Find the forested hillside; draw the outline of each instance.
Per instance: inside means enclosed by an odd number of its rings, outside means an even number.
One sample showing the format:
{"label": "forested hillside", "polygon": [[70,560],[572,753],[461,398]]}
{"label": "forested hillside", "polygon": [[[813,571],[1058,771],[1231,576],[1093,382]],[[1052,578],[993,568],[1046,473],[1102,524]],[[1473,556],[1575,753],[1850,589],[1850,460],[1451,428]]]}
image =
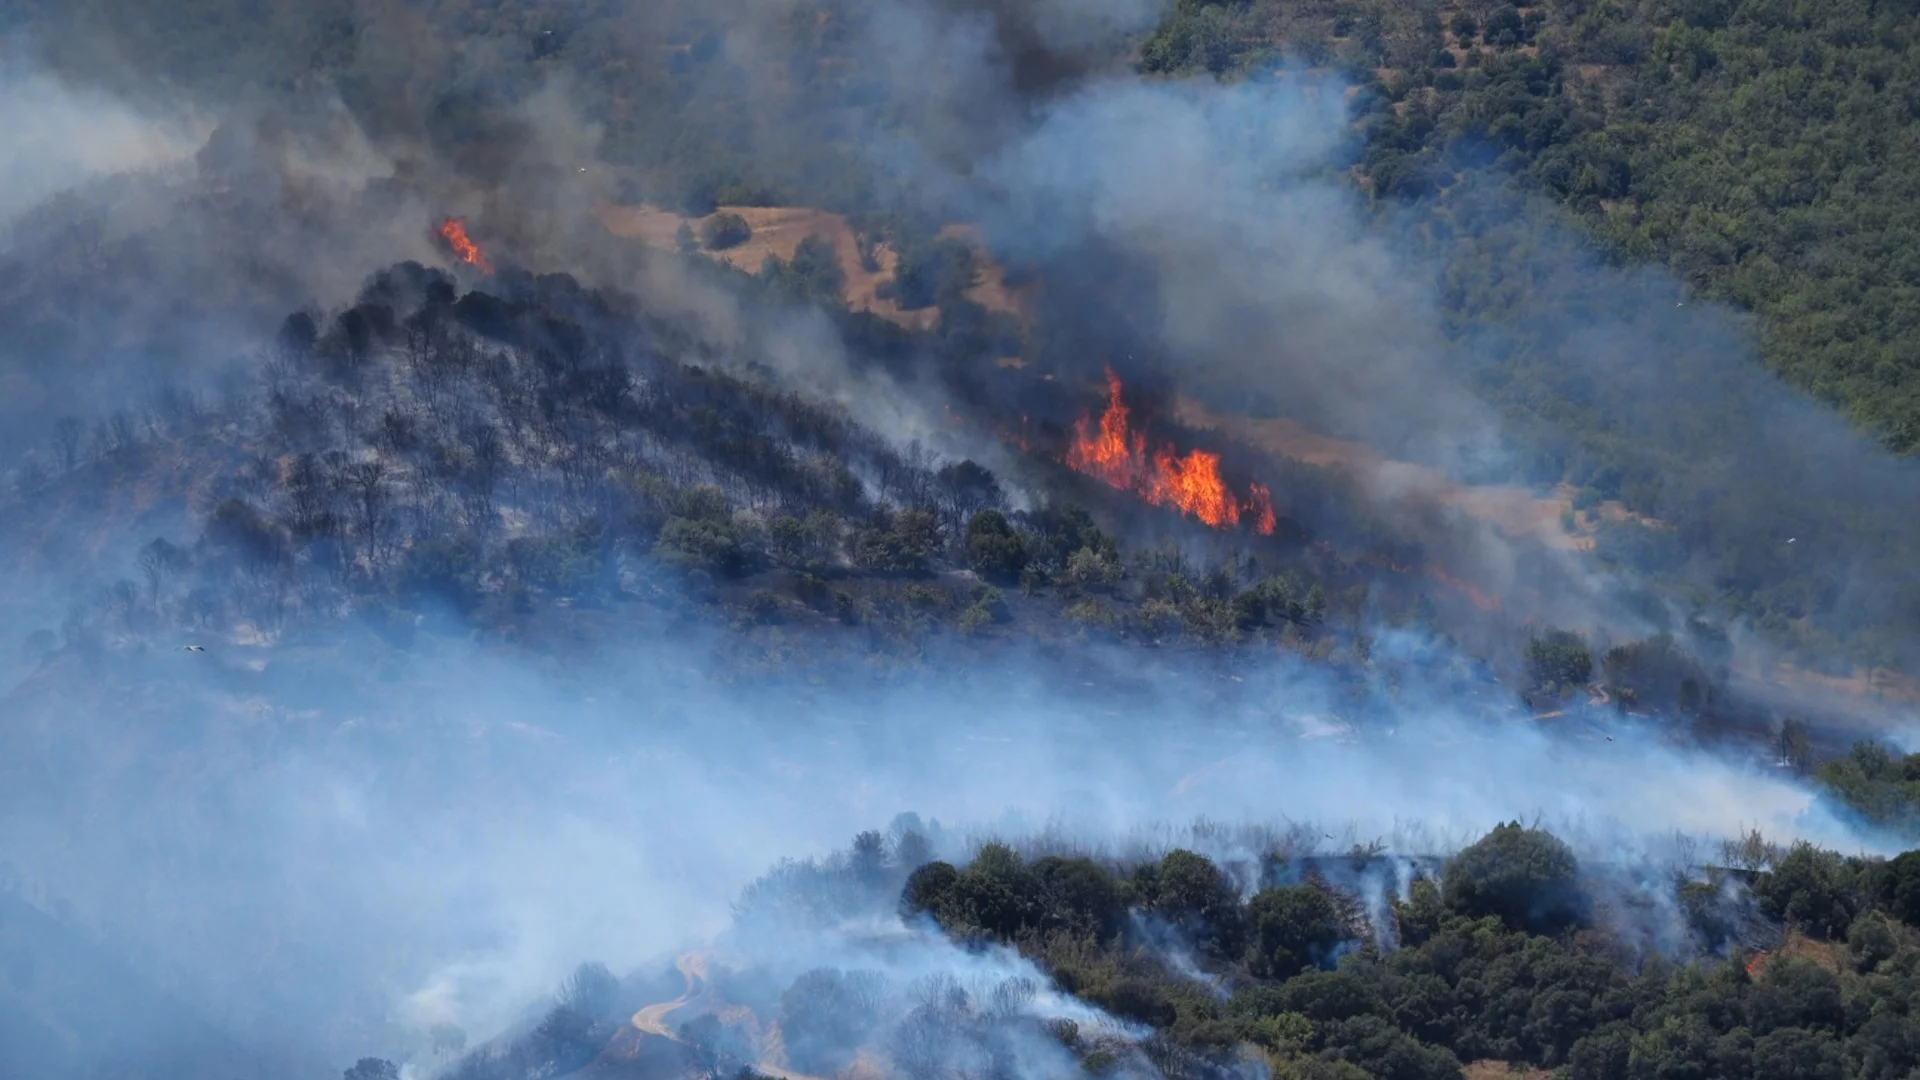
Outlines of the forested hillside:
{"label": "forested hillside", "polygon": [[[887,833],[863,832],[846,851],[780,866],[744,890],[729,950],[681,957],[686,995],[655,1002],[587,966],[572,978],[537,1027],[469,1054],[447,1072],[460,1080],[502,1080],[536,1071],[585,1076],[634,1067],[655,1076],[955,1076],[981,1065],[1009,1076],[1232,1077],[1251,1069],[1280,1080],[1450,1080],[1507,1075],[1593,1080],[1693,1075],[1778,1080],[1893,1080],[1920,1064],[1905,1033],[1920,952],[1911,897],[1913,855],[1886,862],[1846,858],[1803,845],[1782,852],[1751,836],[1664,880],[1654,867],[1585,861],[1551,833],[1506,822],[1446,860],[1411,860],[1359,847],[1346,854],[1317,854],[1310,829],[1192,829],[1185,847],[1118,855],[1038,835],[966,845],[947,862],[917,815],[901,815]],[[809,948],[840,926],[896,909],[907,925],[884,949],[843,943],[818,967]],[[964,975],[923,975],[923,958],[950,949],[969,958]],[[366,1076],[391,1076],[392,1064],[368,1059]]]}
{"label": "forested hillside", "polygon": [[[1581,505],[1613,497],[1728,558],[1710,577],[1736,608],[1778,631],[1837,600],[1836,582],[1816,583],[1785,540],[1817,529],[1823,550],[1849,549],[1884,530],[1836,501],[1809,515],[1767,508],[1739,487],[1826,490],[1842,471],[1820,464],[1831,437],[1776,403],[1747,367],[1746,332],[1694,318],[1699,299],[1722,299],[1754,313],[1760,358],[1790,384],[1812,392],[1905,453],[1918,437],[1915,377],[1914,171],[1920,63],[1909,13],[1888,5],[1657,4],[1254,4],[1181,3],[1141,49],[1142,67],[1156,73],[1214,73],[1232,80],[1292,57],[1347,72],[1363,83],[1353,178],[1377,199],[1377,211],[1430,253],[1461,370],[1504,412],[1510,435],[1537,478],[1572,482]],[[1602,538],[1601,553],[1660,575],[1687,560],[1665,537],[1629,527]],[[1901,636],[1843,616],[1827,625],[1858,658],[1884,653]],[[1774,443],[1734,451],[1723,433],[1740,429],[1773,431]],[[1684,289],[1645,279],[1630,268],[1651,259],[1673,270]],[[1594,271],[1589,237],[1618,271]],[[1686,389],[1674,395],[1647,392],[1666,378]]]}
{"label": "forested hillside", "polygon": [[[1621,260],[1658,259],[1700,295],[1732,301],[1760,315],[1762,356],[1782,376],[1844,410],[1902,452],[1920,447],[1920,368],[1913,342],[1920,301],[1920,264],[1915,264],[1920,102],[1920,29],[1900,4],[1740,2],[1506,3],[1183,2],[1142,49],[1147,70],[1231,72],[1285,54],[1363,74],[1376,98],[1360,175],[1375,194],[1421,201],[1437,223],[1467,212],[1488,173],[1515,173],[1571,211]],[[1500,251],[1464,256],[1462,314],[1498,313],[1507,303],[1485,269]]]}

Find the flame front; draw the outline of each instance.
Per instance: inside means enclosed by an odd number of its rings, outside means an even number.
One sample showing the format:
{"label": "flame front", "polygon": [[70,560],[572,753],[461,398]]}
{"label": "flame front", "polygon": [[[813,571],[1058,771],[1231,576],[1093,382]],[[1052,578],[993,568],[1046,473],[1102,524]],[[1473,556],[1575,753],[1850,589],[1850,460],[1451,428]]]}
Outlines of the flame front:
{"label": "flame front", "polygon": [[1149,452],[1145,435],[1132,429],[1130,412],[1124,401],[1122,381],[1109,369],[1106,373],[1110,398],[1096,429],[1090,415],[1079,420],[1064,461],[1071,468],[1118,489],[1131,491],[1153,505],[1176,509],[1220,530],[1238,525],[1246,514],[1261,535],[1273,535],[1277,524],[1269,488],[1255,484],[1248,500],[1241,502],[1221,479],[1218,454],[1195,450],[1182,454],[1165,447]]}
{"label": "flame front", "polygon": [[439,234],[449,245],[457,256],[464,262],[477,267],[484,273],[492,273],[491,264],[484,252],[469,238],[463,218],[451,217],[444,220],[439,229]]}

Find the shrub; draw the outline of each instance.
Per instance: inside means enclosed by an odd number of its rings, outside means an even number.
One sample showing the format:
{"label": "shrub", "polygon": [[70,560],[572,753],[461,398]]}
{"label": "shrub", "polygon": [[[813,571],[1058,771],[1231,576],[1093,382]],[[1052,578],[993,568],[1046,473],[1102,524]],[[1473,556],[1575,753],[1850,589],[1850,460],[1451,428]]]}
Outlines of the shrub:
{"label": "shrub", "polygon": [[983,510],[973,515],[967,524],[966,541],[969,567],[986,579],[1006,582],[1017,581],[1029,558],[1024,543],[1003,514],[994,510]]}
{"label": "shrub", "polygon": [[1269,978],[1287,979],[1309,967],[1324,963],[1334,948],[1349,935],[1337,907],[1327,892],[1309,885],[1263,889],[1249,902],[1249,918],[1252,925],[1253,951],[1249,964],[1255,972]]}
{"label": "shrub", "polygon": [[720,251],[735,248],[747,242],[752,237],[752,228],[743,216],[729,212],[723,212],[713,216],[702,225],[701,234],[703,242],[709,250]]}
{"label": "shrub", "polygon": [[1584,640],[1578,635],[1564,630],[1549,630],[1544,634],[1530,638],[1524,650],[1524,659],[1534,688],[1563,689],[1584,685],[1592,673],[1592,658]]}

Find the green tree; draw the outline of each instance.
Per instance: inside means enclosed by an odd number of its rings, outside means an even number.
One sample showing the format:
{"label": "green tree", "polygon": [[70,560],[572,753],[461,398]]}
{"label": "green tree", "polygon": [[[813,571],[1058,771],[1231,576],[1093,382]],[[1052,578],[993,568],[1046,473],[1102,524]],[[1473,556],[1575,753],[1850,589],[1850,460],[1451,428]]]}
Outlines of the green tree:
{"label": "green tree", "polygon": [[1588,901],[1579,883],[1577,860],[1566,844],[1548,833],[1512,822],[1500,825],[1446,862],[1442,877],[1442,892],[1449,909],[1471,917],[1495,916],[1516,929],[1551,933],[1582,923],[1588,914]]}
{"label": "green tree", "polygon": [[1247,904],[1253,942],[1250,968],[1264,977],[1284,979],[1325,961],[1334,947],[1349,936],[1337,906],[1324,890],[1308,885],[1262,889]]}
{"label": "green tree", "polygon": [[1246,939],[1246,915],[1237,886],[1215,863],[1189,850],[1177,849],[1166,854],[1157,865],[1144,866],[1136,875],[1135,884],[1150,910],[1183,931],[1208,954],[1222,958],[1238,958]]}
{"label": "green tree", "polygon": [[966,541],[969,566],[984,578],[1005,582],[1017,581],[1028,562],[1024,542],[1002,513],[996,510],[982,510],[967,520]]}
{"label": "green tree", "polygon": [[1530,637],[1525,647],[1524,658],[1532,686],[1537,689],[1568,689],[1585,685],[1592,673],[1592,658],[1584,639],[1572,632],[1552,628],[1543,634]]}
{"label": "green tree", "polygon": [[1754,883],[1754,892],[1767,915],[1799,925],[1811,934],[1821,938],[1842,937],[1861,908],[1858,874],[1841,856],[1815,847],[1803,841],[1797,843]]}

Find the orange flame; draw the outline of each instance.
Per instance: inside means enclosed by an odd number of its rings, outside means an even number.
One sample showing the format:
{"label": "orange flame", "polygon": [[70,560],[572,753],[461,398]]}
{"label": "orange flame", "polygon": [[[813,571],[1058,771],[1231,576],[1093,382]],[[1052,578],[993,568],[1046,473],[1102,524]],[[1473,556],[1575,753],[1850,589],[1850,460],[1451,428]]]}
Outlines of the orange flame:
{"label": "orange flame", "polygon": [[1499,601],[1470,584],[1452,577],[1437,565],[1430,565],[1427,572],[1435,581],[1464,595],[1479,610],[1489,612],[1501,610]]}
{"label": "orange flame", "polygon": [[1277,520],[1273,506],[1271,491],[1265,484],[1253,483],[1250,492],[1250,509],[1255,518],[1255,530],[1259,535],[1268,536],[1274,535],[1277,525]]}
{"label": "orange flame", "polygon": [[1071,468],[1118,489],[1131,491],[1153,505],[1176,509],[1193,516],[1213,528],[1223,529],[1239,525],[1244,512],[1253,515],[1256,530],[1262,535],[1272,535],[1277,525],[1268,488],[1254,484],[1251,499],[1242,504],[1221,479],[1218,454],[1195,450],[1182,455],[1165,446],[1149,454],[1145,435],[1132,429],[1129,409],[1124,402],[1122,381],[1109,369],[1106,373],[1110,398],[1095,430],[1089,415],[1078,422],[1064,461]]}
{"label": "orange flame", "polygon": [[492,268],[490,262],[484,252],[469,238],[463,218],[451,217],[443,221],[438,232],[463,262],[476,266],[484,273],[492,273]]}
{"label": "orange flame", "polygon": [[[1502,610],[1498,600],[1468,583],[1451,576],[1438,563],[1429,563],[1424,568],[1402,564],[1382,555],[1369,555],[1356,559],[1361,563],[1386,569],[1393,573],[1408,576],[1423,575],[1443,586],[1464,596],[1479,610],[1489,612]],[[1324,553],[1333,554],[1334,550],[1331,545],[1321,542],[1314,545]]]}

